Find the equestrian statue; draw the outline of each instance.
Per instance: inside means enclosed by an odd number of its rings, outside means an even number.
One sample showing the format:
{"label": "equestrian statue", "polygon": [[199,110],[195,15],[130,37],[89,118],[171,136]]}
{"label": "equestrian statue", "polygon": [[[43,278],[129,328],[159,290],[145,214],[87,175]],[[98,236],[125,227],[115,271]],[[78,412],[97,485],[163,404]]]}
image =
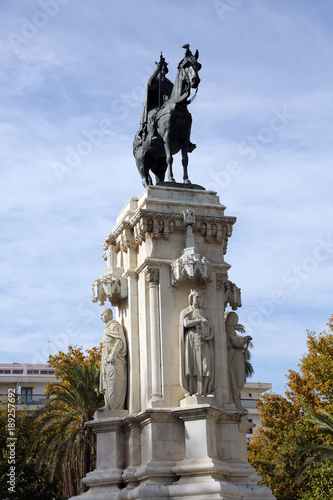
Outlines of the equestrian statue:
{"label": "equestrian statue", "polygon": [[[167,64],[162,54],[154,72],[148,81],[146,95],[140,122],[140,127],[134,138],[133,147],[133,152],[144,188],[153,184],[149,171],[153,172],[157,183],[164,182],[167,170],[168,182],[175,182],[172,169],[173,156],[181,150],[183,170],[183,183],[191,184],[188,175],[188,152],[192,152],[197,145],[190,143],[190,137],[192,118],[188,110],[188,106],[195,98],[200,80],[198,73],[202,66],[198,61],[199,54],[197,49],[193,56],[188,44],[182,47],[186,49],[184,57],[178,66],[178,70],[174,85],[166,76],[168,72]],[[190,100],[191,88],[197,89]]]}

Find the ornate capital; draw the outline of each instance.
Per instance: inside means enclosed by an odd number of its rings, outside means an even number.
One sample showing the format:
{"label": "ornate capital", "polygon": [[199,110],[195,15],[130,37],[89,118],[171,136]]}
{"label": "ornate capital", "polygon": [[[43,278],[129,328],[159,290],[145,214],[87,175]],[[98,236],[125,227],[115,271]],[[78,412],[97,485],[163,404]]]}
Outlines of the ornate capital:
{"label": "ornate capital", "polygon": [[160,273],[158,268],[148,267],[150,268],[146,268],[145,273],[146,280],[150,288],[151,287],[157,287],[159,284]]}

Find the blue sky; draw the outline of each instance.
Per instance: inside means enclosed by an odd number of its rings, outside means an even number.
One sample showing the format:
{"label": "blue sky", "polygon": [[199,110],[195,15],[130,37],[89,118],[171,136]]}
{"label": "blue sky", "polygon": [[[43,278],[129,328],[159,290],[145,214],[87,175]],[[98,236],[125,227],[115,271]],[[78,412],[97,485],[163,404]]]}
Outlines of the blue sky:
{"label": "blue sky", "polygon": [[[332,29],[333,6],[330,1],[237,0],[131,1],[44,0],[19,2],[3,0],[0,5],[1,24],[0,45],[1,63],[0,76],[2,103],[0,114],[1,140],[1,276],[1,362],[46,362],[50,348],[52,354],[72,344],[90,348],[101,341],[100,307],[91,302],[91,284],[104,269],[102,244],[105,236],[114,226],[117,215],[129,198],[139,196],[143,189],[132,154],[132,141],[139,123],[146,82],[162,50],[169,65],[169,78],[174,81],[177,65],[183,55],[184,42],[199,50],[202,67],[198,95],[190,107],[193,119],[192,140],[198,147],[190,157],[189,173],[191,181],[217,191],[229,214],[238,218],[225,258],[232,266],[228,277],[242,289],[243,306],[239,311],[240,320],[254,339],[253,361],[255,372],[252,381],[271,382],[275,392],[284,392],[287,369],[295,369],[306,348],[306,329],[322,331],[333,311],[331,286],[333,266],[332,193],[333,38]],[[180,155],[173,161],[176,180],[181,180]]]}

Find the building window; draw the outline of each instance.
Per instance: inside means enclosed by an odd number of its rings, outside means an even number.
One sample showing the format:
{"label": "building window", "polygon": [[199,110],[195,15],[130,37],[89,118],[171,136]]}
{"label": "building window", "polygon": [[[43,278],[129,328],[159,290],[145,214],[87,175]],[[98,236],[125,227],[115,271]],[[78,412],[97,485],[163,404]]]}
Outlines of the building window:
{"label": "building window", "polygon": [[32,401],[32,394],[33,388],[21,388],[21,404],[26,404],[24,403],[30,404],[28,403]]}
{"label": "building window", "polygon": [[6,374],[10,374],[11,372],[11,370],[4,370],[4,372],[2,373]]}
{"label": "building window", "polygon": [[52,375],[56,372],[54,370],[50,370],[49,372],[48,370],[48,374]]}
{"label": "building window", "polygon": [[15,369],[11,372],[14,374],[23,374],[23,370],[15,370]]}
{"label": "building window", "polygon": [[39,374],[39,370],[27,370],[27,374]]}
{"label": "building window", "polygon": [[[253,434],[253,428],[252,427],[248,430],[248,434]],[[249,422],[251,423],[254,421],[251,419],[249,419]]]}
{"label": "building window", "polygon": [[40,374],[45,375],[49,374],[48,373],[48,371],[46,370],[42,370],[41,369]]}

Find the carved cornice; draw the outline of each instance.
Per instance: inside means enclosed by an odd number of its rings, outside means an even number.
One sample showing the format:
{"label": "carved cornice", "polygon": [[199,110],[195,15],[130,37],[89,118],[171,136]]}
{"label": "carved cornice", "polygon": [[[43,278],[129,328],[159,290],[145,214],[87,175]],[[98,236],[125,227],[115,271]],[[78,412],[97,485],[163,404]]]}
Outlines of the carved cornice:
{"label": "carved cornice", "polygon": [[196,229],[204,238],[207,243],[217,243],[222,245],[224,255],[226,254],[228,239],[232,233],[232,224],[230,223],[227,224],[216,221],[212,223],[203,219],[196,222]]}
{"label": "carved cornice", "polygon": [[[103,246],[105,251],[109,245],[117,245],[117,239],[125,230],[127,238],[124,248],[129,247],[134,245],[128,239],[129,233],[133,233],[131,239],[135,244],[140,244],[144,241],[146,233],[150,234],[154,239],[159,237],[168,238],[170,232],[174,230],[175,226],[179,227],[183,227],[184,213],[177,213],[140,209],[135,214],[130,220],[122,221],[117,225],[115,229],[106,236]],[[216,241],[223,244],[225,254],[226,248],[226,240],[228,236],[231,236],[233,224],[237,221],[236,217],[226,216],[219,217],[217,216],[201,215],[196,213],[195,218],[196,221],[195,226],[200,232],[200,226],[203,221],[207,226],[206,242],[211,242]],[[217,225],[216,234],[212,234],[211,224]]]}
{"label": "carved cornice", "polygon": [[183,220],[183,214],[181,213],[172,213],[159,211],[155,211],[144,209],[140,209],[131,220],[130,223],[132,227],[142,218],[147,218],[151,217],[152,218],[173,219]]}
{"label": "carved cornice", "polygon": [[228,216],[221,216],[223,217],[204,215],[197,215],[196,213],[196,220],[199,221],[203,221],[207,223],[215,223],[230,224],[232,225],[236,223],[237,219],[236,217]]}

